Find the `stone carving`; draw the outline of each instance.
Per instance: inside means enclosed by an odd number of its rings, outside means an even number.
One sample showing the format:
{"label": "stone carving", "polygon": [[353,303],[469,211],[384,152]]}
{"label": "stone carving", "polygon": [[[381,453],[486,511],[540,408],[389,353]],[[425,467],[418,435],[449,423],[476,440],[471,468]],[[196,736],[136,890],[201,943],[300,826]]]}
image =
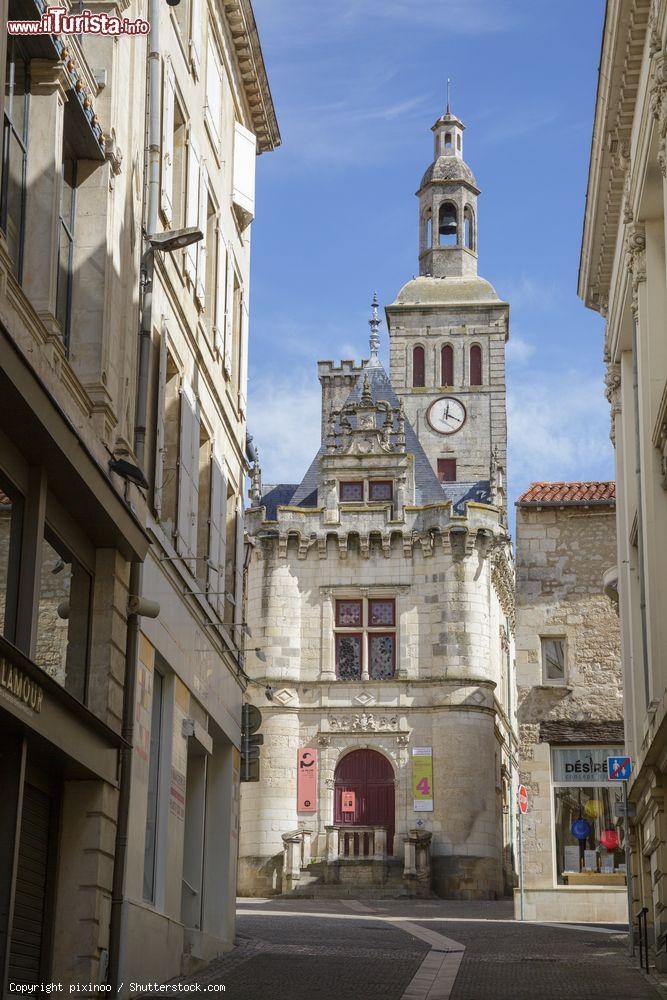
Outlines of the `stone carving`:
{"label": "stone carving", "polygon": [[335,732],[386,732],[399,730],[399,720],[397,715],[387,716],[377,716],[371,713],[363,712],[352,716],[329,716],[328,721],[330,729]]}
{"label": "stone carving", "polygon": [[409,734],[400,734],[396,737],[396,741],[399,746],[407,746],[409,742],[410,738]]}
{"label": "stone carving", "polygon": [[331,740],[329,736],[325,735],[320,735],[318,738],[318,744],[322,747],[326,747],[330,746]]}
{"label": "stone carving", "polygon": [[515,622],[515,598],[514,575],[502,548],[498,547],[491,554],[491,580],[501,605],[503,611],[510,625],[510,629],[514,632]]}
{"label": "stone carving", "polygon": [[615,363],[607,362],[607,369],[604,380],[605,382],[605,395],[611,407],[611,420],[610,439],[615,445],[615,416],[621,413],[621,374],[620,365]]}
{"label": "stone carving", "polygon": [[638,310],[638,294],[639,284],[646,280],[646,239],[644,225],[637,223],[632,223],[626,227],[625,248],[627,265],[632,275],[632,291],[633,295],[632,308],[633,315],[637,318]]}

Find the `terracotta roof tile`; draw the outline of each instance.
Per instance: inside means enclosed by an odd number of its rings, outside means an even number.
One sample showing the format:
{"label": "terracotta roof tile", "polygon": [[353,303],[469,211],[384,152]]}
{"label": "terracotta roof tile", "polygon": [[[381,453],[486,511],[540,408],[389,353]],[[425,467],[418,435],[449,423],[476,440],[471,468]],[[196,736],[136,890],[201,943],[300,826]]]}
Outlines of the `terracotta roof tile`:
{"label": "terracotta roof tile", "polygon": [[611,481],[603,482],[536,482],[531,484],[530,488],[519,497],[516,505],[539,504],[543,505],[580,504],[604,504],[613,505],[615,501],[615,482]]}

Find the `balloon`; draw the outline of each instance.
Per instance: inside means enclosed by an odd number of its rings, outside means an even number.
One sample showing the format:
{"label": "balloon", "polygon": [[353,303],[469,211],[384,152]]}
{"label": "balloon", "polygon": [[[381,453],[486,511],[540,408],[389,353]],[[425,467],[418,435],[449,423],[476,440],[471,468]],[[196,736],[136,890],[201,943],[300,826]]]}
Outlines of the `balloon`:
{"label": "balloon", "polygon": [[599,817],[602,811],[601,804],[593,799],[589,799],[584,806],[584,814],[590,819],[595,819]]}
{"label": "balloon", "polygon": [[572,835],[578,840],[583,841],[587,839],[591,832],[591,825],[581,817],[573,821],[571,828]]}
{"label": "balloon", "polygon": [[619,844],[619,837],[616,831],[612,829],[604,830],[600,836],[600,842],[602,846],[608,850],[615,850]]}

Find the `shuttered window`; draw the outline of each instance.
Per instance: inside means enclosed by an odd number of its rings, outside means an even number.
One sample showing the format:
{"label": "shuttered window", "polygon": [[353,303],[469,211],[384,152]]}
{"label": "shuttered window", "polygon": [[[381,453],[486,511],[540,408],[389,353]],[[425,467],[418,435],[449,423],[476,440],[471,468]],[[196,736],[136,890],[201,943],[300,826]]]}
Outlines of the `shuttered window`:
{"label": "shuttered window", "polygon": [[213,39],[209,37],[207,47],[206,94],[206,121],[209,127],[213,143],[216,149],[220,146],[221,132],[223,85],[223,77],[220,57]]}
{"label": "shuttered window", "polygon": [[220,615],[224,614],[225,566],[226,562],[227,480],[223,460],[218,451],[214,449],[211,468],[211,494],[209,531],[208,586],[210,603],[219,610]]}
{"label": "shuttered window", "polygon": [[[243,503],[239,496],[236,503],[236,527],[235,550],[234,611],[234,623],[240,625],[243,619],[243,577],[244,555],[244,520]],[[234,642],[238,645],[240,638],[240,631],[235,629]]]}
{"label": "shuttered window", "polygon": [[161,196],[161,209],[167,223],[171,225],[173,218],[173,177],[174,155],[174,126],[175,104],[175,81],[171,61],[166,61],[164,69],[162,125],[162,173]]}
{"label": "shuttered window", "polygon": [[198,80],[201,72],[202,50],[203,27],[202,0],[192,0],[192,15],[191,28],[190,53],[191,63],[194,75]]}
{"label": "shuttered window", "polygon": [[235,272],[233,252],[228,246],[227,259],[226,292],[225,303],[225,332],[224,355],[224,371],[228,378],[231,377],[232,371],[233,341],[234,331],[234,315],[235,297],[234,293],[235,281]]}
{"label": "shuttered window", "polygon": [[245,416],[246,411],[248,368],[249,315],[245,297],[243,297],[242,302],[240,357],[239,386],[239,411],[241,416]]}
{"label": "shuttered window", "polygon": [[180,554],[190,559],[196,555],[197,541],[198,480],[199,471],[198,466],[200,426],[197,401],[188,382],[184,381],[181,393],[179,457],[178,468],[177,524],[176,529],[177,547]]}
{"label": "shuttered window", "polygon": [[163,328],[160,339],[159,347],[158,376],[156,410],[155,452],[154,471],[153,506],[156,516],[160,521],[163,507],[163,492],[165,460],[165,404],[167,373],[167,330]]}
{"label": "shuttered window", "polygon": [[216,283],[214,317],[214,348],[224,358],[225,340],[225,306],[227,275],[227,250],[220,219],[218,218],[216,245]]}
{"label": "shuttered window", "polygon": [[205,306],[206,296],[206,270],[207,248],[208,208],[208,174],[202,162],[199,173],[198,224],[204,238],[196,244],[196,270],[195,297],[201,309]]}
{"label": "shuttered window", "polygon": [[[200,155],[194,139],[190,136],[188,152],[187,186],[186,199],[186,227],[193,227],[199,224],[199,196],[200,174]],[[198,244],[190,244],[185,251],[185,273],[194,284],[196,279]]]}
{"label": "shuttered window", "polygon": [[238,122],[234,123],[233,180],[232,199],[238,215],[243,225],[248,225],[254,217],[255,209],[255,174],[256,152],[256,136]]}

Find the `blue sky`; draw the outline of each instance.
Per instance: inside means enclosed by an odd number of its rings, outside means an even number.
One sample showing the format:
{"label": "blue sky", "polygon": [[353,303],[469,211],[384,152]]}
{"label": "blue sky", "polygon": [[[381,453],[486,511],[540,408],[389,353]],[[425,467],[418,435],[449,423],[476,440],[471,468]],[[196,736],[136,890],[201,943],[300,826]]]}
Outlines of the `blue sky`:
{"label": "blue sky", "polygon": [[[432,156],[431,125],[443,109],[447,76],[453,79],[453,109],[466,124],[465,155],[482,191],[479,203],[479,271],[511,305],[508,353],[509,490],[512,501],[532,480],[613,478],[608,407],[603,395],[602,319],[585,308],[575,294],[604,4],[599,0],[385,0],[286,0],[253,0],[283,140],[283,147],[258,159],[256,220],[253,224],[249,420],[260,453],[265,482],[298,482],[318,446],[320,397],[316,360],[367,357],[369,302],[375,288],[384,306],[417,270],[417,185]],[[383,352],[387,359],[386,329],[383,323]]]}

